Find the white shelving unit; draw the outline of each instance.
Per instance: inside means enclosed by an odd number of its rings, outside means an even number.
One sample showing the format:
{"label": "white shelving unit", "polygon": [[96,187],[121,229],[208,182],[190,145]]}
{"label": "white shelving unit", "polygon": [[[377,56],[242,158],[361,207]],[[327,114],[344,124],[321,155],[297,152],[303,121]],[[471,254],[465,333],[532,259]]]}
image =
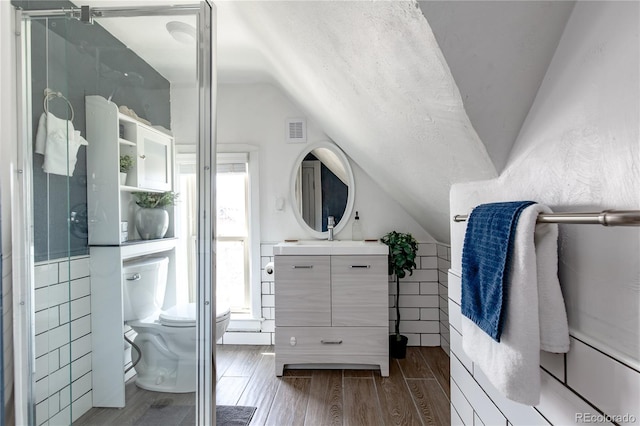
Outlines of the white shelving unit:
{"label": "white shelving unit", "polygon": [[[170,218],[169,229],[165,238],[153,240],[141,240],[134,223],[137,206],[131,192],[140,191],[165,192],[173,189],[173,171],[174,143],[172,137],[119,112],[117,105],[99,96],[87,96],[86,101],[88,189],[87,193],[91,278],[93,407],[125,407],[125,353],[123,303],[123,262],[138,257],[152,255],[169,257],[168,288],[175,288],[176,274],[174,207],[167,208]],[[133,156],[136,160],[125,185],[120,185],[119,168],[119,157],[125,154]],[[123,221],[127,223],[129,239],[121,243],[121,225]]]}
{"label": "white shelving unit", "polygon": [[[129,241],[140,240],[134,225],[134,218],[137,207],[131,193],[135,191],[145,191],[160,192],[172,190],[173,175],[174,142],[172,137],[119,112],[117,105],[99,96],[86,96],[86,113],[87,139],[89,143],[87,150],[89,230],[89,245],[121,245],[120,236],[121,222],[128,222]],[[126,185],[120,185],[119,170],[119,157],[126,154],[136,159],[133,168],[128,174]],[[170,223],[166,238],[174,238],[174,209],[169,207]]]}

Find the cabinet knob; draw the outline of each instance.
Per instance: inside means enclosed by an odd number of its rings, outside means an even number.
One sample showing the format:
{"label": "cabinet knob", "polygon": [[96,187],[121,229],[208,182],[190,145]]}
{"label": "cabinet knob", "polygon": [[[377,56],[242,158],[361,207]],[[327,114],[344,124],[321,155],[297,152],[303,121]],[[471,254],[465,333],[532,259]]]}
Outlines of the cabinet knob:
{"label": "cabinet knob", "polygon": [[297,343],[296,337],[291,337],[290,340],[290,344],[291,346],[295,346]]}
{"label": "cabinet knob", "polygon": [[129,281],[137,281],[141,279],[141,275],[139,273],[135,273],[131,277],[125,278]]}
{"label": "cabinet knob", "polygon": [[145,159],[146,157],[146,155],[142,154],[143,155],[139,155],[139,156],[141,159]]}

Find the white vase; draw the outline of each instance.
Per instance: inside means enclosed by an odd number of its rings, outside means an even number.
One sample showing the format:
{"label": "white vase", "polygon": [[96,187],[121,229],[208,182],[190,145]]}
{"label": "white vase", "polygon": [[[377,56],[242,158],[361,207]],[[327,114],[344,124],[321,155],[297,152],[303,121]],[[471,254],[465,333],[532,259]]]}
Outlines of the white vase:
{"label": "white vase", "polygon": [[125,172],[120,172],[120,185],[126,185],[127,173]]}
{"label": "white vase", "polygon": [[163,238],[168,230],[169,220],[169,214],[164,208],[141,208],[136,212],[135,223],[136,229],[140,235],[141,239],[146,240]]}

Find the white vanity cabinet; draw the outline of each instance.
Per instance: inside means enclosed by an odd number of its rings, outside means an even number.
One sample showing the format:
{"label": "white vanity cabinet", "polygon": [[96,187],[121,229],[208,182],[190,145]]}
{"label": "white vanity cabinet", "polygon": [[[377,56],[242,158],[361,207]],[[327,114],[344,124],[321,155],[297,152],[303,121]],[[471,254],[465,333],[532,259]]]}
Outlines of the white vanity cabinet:
{"label": "white vanity cabinet", "polygon": [[[275,262],[275,351],[276,375],[281,376],[285,366],[294,367],[339,368],[349,366],[378,365],[382,376],[389,376],[388,359],[388,267],[386,246],[380,247],[371,242],[375,254],[342,254],[340,250],[330,249],[328,254],[282,254],[296,252],[280,245],[274,246]],[[301,253],[308,253],[309,245],[300,247]],[[346,253],[359,251],[351,248]]]}
{"label": "white vanity cabinet", "polygon": [[[119,112],[117,105],[100,96],[86,96],[87,157],[87,170],[88,188],[87,192],[89,239],[89,245],[120,245],[123,222],[127,222],[128,240],[139,240],[134,224],[137,207],[130,192],[139,191],[161,192],[172,190],[173,159],[174,143],[171,136]],[[119,160],[121,155],[131,155],[135,160],[134,166],[128,174],[125,184],[120,184]],[[174,237],[174,208],[167,207],[170,218],[169,229],[165,238]]]}

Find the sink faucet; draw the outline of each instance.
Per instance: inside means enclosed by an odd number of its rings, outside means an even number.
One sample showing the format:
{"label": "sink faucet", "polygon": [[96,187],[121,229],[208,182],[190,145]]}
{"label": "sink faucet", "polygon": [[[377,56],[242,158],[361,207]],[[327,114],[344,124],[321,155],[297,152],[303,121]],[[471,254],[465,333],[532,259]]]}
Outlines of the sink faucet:
{"label": "sink faucet", "polygon": [[328,241],[333,241],[333,233],[335,224],[335,220],[334,216],[328,216],[328,222],[327,226],[328,230]]}

